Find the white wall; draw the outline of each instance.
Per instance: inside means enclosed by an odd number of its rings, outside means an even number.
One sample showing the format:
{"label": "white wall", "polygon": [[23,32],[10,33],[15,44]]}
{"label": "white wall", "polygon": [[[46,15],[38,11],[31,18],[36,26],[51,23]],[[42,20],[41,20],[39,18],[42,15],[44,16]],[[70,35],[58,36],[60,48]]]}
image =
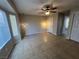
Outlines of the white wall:
{"label": "white wall", "polygon": [[48,32],[53,33],[51,34],[57,35],[57,26],[58,18],[58,14],[56,14],[58,13],[54,14],[48,18],[48,22],[49,24],[48,28]]}
{"label": "white wall", "polygon": [[53,33],[53,16],[50,16],[48,19],[49,26],[48,27],[48,32]]}
{"label": "white wall", "polygon": [[25,22],[24,23],[26,31],[26,35],[30,35],[38,33],[47,32],[47,27],[48,29],[46,22],[47,24],[47,18],[46,17],[38,16],[33,16],[29,15],[28,17],[28,15],[24,15],[23,18]]}
{"label": "white wall", "polygon": [[0,7],[10,12],[17,13],[15,11],[10,5],[7,0],[0,0]]}
{"label": "white wall", "polygon": [[26,31],[25,29],[26,33],[26,35],[29,35],[38,33],[49,32],[55,35],[57,35],[57,26],[58,18],[58,14],[57,13],[55,14],[51,15],[53,16],[48,17],[42,16],[38,16],[26,15],[22,15],[21,19],[22,18],[23,21],[24,19],[23,24],[24,26],[22,27],[25,27]]}

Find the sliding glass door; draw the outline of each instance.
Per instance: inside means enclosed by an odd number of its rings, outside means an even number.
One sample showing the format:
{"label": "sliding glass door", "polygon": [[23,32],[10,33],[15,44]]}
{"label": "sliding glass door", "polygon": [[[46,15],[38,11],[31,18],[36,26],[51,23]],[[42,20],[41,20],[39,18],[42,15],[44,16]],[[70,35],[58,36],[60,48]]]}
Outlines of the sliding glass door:
{"label": "sliding glass door", "polygon": [[0,49],[4,47],[7,42],[11,39],[11,36],[9,27],[6,15],[4,11],[0,10]]}
{"label": "sliding glass door", "polygon": [[18,35],[18,28],[16,18],[16,16],[12,14],[9,15],[11,26],[13,34],[14,37]]}
{"label": "sliding glass door", "polygon": [[21,40],[19,31],[18,22],[16,17],[17,16],[13,14],[9,14],[10,23],[12,31],[12,36],[17,40],[15,40],[17,44],[20,40]]}

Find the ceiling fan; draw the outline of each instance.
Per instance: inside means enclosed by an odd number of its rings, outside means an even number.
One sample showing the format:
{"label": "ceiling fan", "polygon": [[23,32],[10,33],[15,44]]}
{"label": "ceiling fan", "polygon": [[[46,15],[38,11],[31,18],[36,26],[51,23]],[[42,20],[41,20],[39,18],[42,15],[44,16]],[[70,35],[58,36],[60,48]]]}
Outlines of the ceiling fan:
{"label": "ceiling fan", "polygon": [[52,13],[56,13],[57,11],[57,7],[54,7],[53,5],[53,1],[51,1],[51,3],[43,5],[42,9],[41,7],[42,12],[40,13],[45,13],[43,14],[48,15]]}

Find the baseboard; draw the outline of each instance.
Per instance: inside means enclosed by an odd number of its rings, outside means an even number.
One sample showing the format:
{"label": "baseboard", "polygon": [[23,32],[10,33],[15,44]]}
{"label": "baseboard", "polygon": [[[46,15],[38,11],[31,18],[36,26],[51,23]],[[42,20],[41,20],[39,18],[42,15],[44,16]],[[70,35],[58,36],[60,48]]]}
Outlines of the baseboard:
{"label": "baseboard", "polygon": [[47,32],[52,35],[56,36],[58,36],[50,32]]}
{"label": "baseboard", "polygon": [[29,36],[35,35],[43,33],[49,33],[47,32],[39,32],[37,33],[26,35],[26,37]]}
{"label": "baseboard", "polygon": [[75,43],[79,44],[79,42],[71,39],[68,40],[71,41]]}

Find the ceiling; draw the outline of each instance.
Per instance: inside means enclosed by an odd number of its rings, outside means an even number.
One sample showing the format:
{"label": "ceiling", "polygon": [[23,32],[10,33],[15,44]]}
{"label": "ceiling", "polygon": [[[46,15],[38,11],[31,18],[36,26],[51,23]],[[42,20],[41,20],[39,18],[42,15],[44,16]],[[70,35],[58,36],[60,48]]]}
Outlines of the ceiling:
{"label": "ceiling", "polygon": [[[39,15],[39,11],[42,11],[40,10],[43,5],[49,3],[51,3],[51,0],[14,0],[14,2],[19,12],[19,13],[24,14],[35,15]],[[79,0],[53,0],[53,5],[58,7],[58,11],[63,11],[76,8],[79,6]]]}
{"label": "ceiling", "polygon": [[10,12],[11,12],[15,13],[14,9],[11,7],[7,0],[0,0],[0,7]]}

